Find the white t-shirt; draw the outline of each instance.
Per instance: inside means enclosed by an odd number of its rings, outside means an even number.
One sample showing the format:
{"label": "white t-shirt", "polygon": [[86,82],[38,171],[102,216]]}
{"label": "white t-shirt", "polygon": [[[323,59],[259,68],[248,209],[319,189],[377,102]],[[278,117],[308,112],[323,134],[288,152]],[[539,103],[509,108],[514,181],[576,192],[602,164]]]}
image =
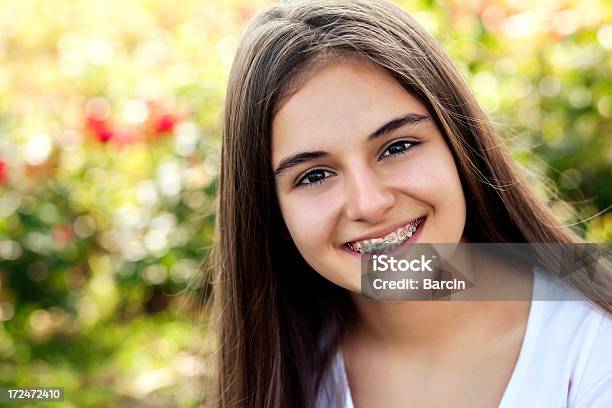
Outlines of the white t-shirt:
{"label": "white t-shirt", "polygon": [[[572,408],[612,408],[612,317],[586,300],[565,301],[561,300],[541,300],[531,302],[527,325],[519,356],[510,380],[503,395],[499,408],[529,407]],[[586,299],[557,278],[536,268],[534,272],[532,299]],[[342,353],[338,351],[325,385],[340,384],[344,388],[345,408],[354,408],[347,380]],[[330,402],[326,395],[324,386],[319,398],[318,408],[336,408],[336,404]]]}

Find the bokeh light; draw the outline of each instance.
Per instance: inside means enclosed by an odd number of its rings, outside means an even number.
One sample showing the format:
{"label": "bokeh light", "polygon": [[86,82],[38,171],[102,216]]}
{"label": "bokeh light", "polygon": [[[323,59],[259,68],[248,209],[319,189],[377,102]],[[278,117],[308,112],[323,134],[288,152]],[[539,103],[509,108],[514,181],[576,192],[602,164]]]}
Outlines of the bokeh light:
{"label": "bokeh light", "polygon": [[[205,360],[214,348],[207,315],[199,309],[199,299],[210,290],[202,284],[199,266],[208,253],[214,227],[214,200],[220,156],[221,122],[226,81],[243,25],[268,0],[181,1],[180,6],[166,1],[42,1],[5,0],[0,8],[0,366],[0,383],[15,386],[64,386],[67,407],[136,406],[196,407],[205,398],[204,386],[213,375]],[[546,195],[545,177],[551,180],[559,196],[545,196],[555,212],[592,242],[612,242],[612,139],[612,53],[612,3],[602,0],[533,1],[529,0],[449,0],[441,4],[426,0],[402,0],[397,3],[413,14],[450,53],[535,187]],[[559,199],[565,199],[576,207],[575,215]]]}

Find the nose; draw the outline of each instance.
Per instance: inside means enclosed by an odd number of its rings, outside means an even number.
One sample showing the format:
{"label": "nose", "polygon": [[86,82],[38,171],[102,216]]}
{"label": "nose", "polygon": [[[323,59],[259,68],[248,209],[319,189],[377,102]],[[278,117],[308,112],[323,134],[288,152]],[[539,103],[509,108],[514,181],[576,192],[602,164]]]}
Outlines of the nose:
{"label": "nose", "polygon": [[348,218],[354,221],[364,221],[372,223],[378,222],[395,203],[395,196],[389,187],[385,185],[375,172],[367,168],[362,168],[346,173],[345,199],[345,213]]}

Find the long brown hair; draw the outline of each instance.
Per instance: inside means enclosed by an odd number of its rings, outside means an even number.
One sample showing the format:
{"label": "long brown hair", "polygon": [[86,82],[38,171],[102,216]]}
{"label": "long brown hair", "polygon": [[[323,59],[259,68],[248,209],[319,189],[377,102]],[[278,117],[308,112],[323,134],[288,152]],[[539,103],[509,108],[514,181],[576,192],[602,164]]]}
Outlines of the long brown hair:
{"label": "long brown hair", "polygon": [[[343,335],[355,316],[347,292],[322,278],[303,260],[287,233],[277,202],[271,162],[271,121],[278,108],[310,72],[345,55],[366,60],[384,68],[428,109],[445,138],[454,156],[468,204],[465,234],[471,242],[570,243],[582,242],[578,235],[558,222],[547,206],[521,177],[512,159],[456,68],[436,41],[410,16],[393,4],[380,0],[291,1],[266,8],[251,19],[245,30],[232,66],[226,95],[216,230],[210,268],[214,274],[214,308],[219,342],[217,356],[217,407],[313,407],[323,378]],[[612,309],[605,296],[584,275],[575,274],[568,280],[590,299]]]}

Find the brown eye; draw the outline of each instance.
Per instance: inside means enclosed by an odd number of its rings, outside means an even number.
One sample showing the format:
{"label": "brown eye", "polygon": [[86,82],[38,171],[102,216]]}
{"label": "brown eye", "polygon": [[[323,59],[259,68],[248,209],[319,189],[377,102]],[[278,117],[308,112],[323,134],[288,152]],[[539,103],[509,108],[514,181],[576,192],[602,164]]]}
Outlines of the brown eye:
{"label": "brown eye", "polygon": [[399,141],[401,142],[396,142],[392,144],[388,147],[387,148],[380,157],[379,159],[381,159],[389,156],[398,154],[406,152],[406,151],[412,147],[415,143],[404,141]]}
{"label": "brown eye", "polygon": [[322,169],[318,169],[308,173],[302,177],[298,183],[298,187],[306,186],[310,187],[314,185],[322,183],[325,179],[330,177],[334,175],[334,173],[330,171]]}

